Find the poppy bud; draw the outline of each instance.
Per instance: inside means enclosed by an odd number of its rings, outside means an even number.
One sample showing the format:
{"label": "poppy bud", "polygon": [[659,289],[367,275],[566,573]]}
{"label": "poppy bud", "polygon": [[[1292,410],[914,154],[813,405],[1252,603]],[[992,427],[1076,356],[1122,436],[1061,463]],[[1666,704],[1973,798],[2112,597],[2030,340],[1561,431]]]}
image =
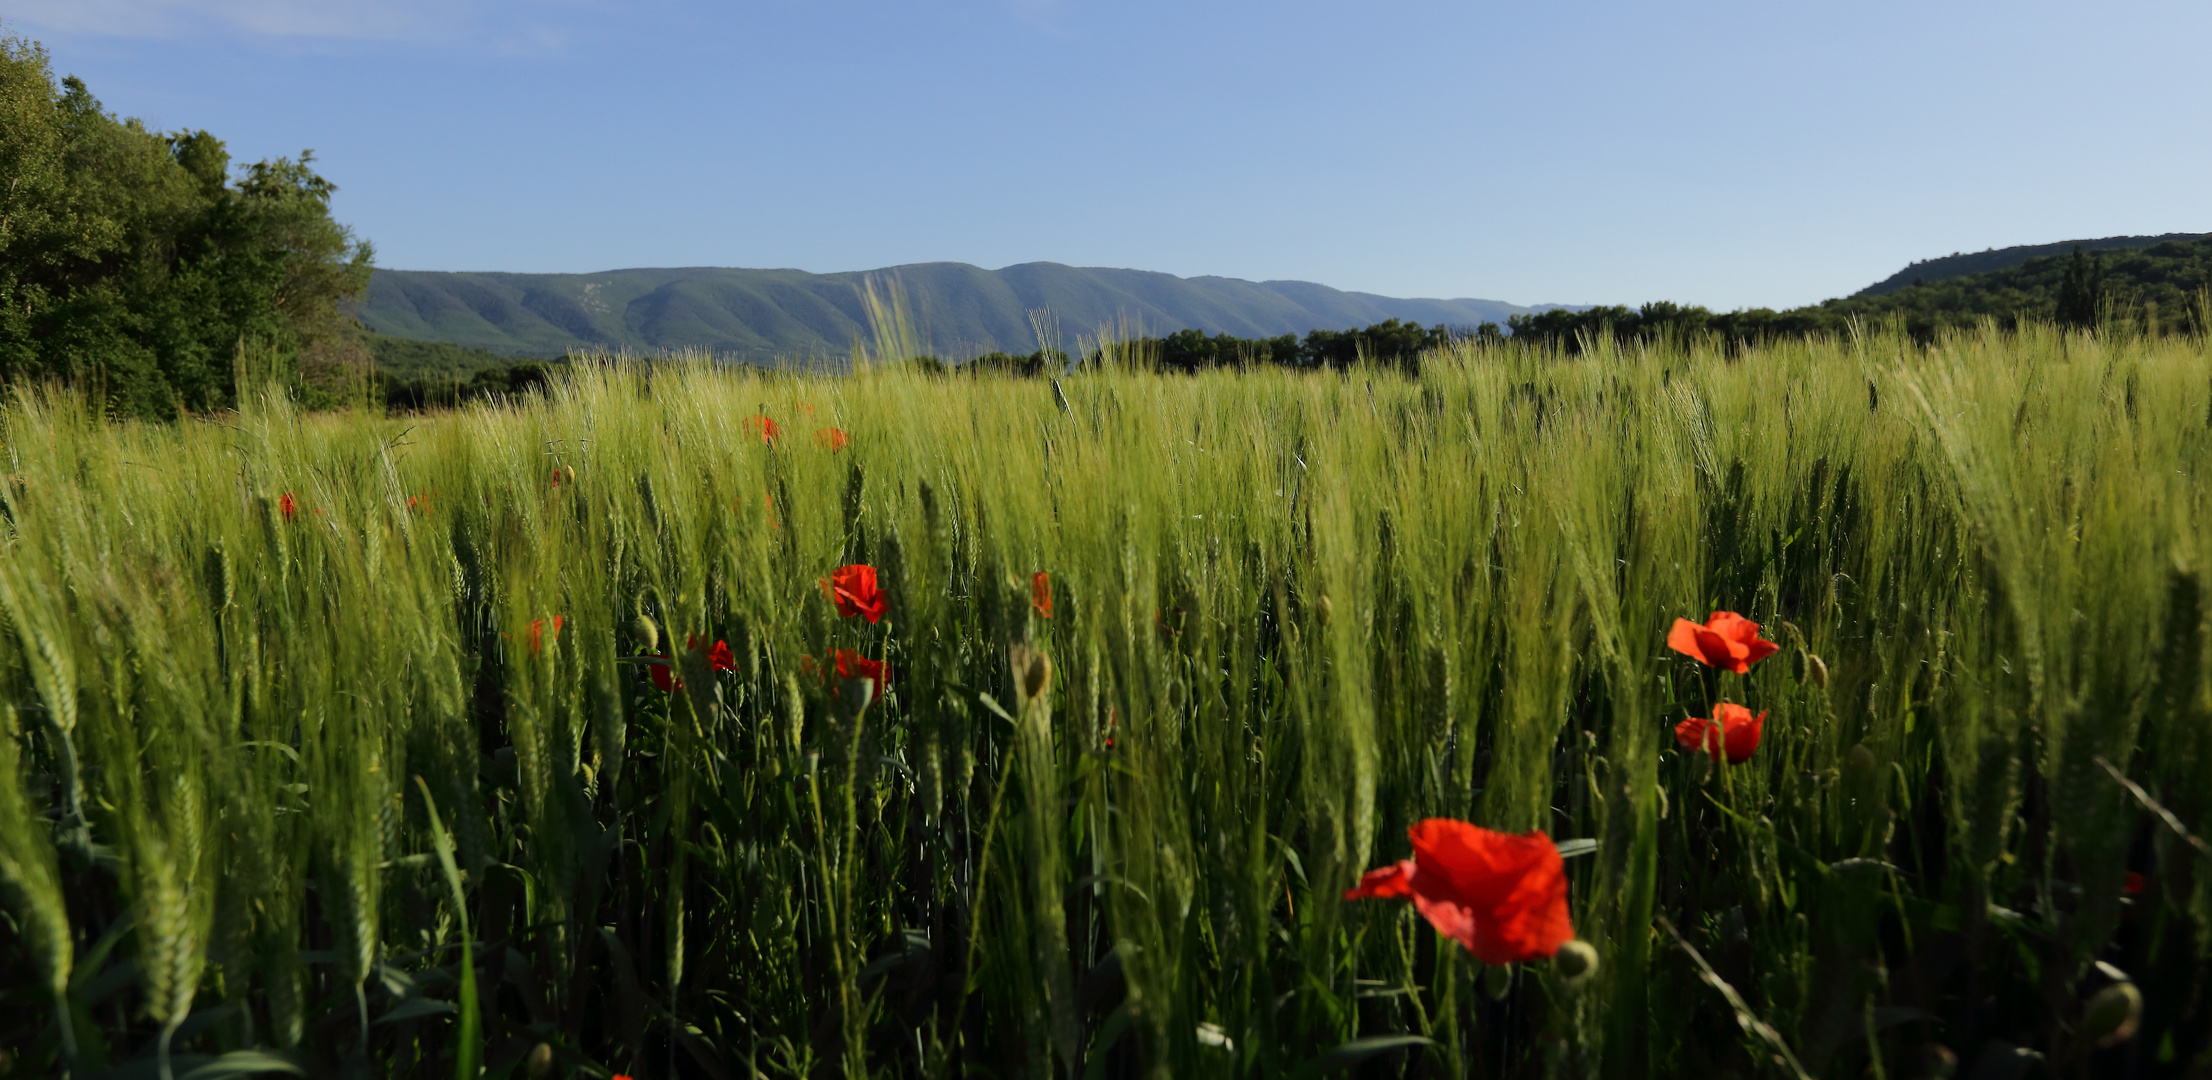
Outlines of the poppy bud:
{"label": "poppy bud", "polygon": [[1957,1065],[1957,1056],[1950,1048],[1938,1043],[1927,1043],[1921,1052],[1922,1064],[1922,1074],[1932,1080],[1947,1080],[1956,1073]]}
{"label": "poppy bud", "polygon": [[1044,653],[1019,646],[1014,650],[1013,665],[1020,682],[1019,690],[1024,703],[1037,699],[1048,691],[1051,678],[1051,663]]}
{"label": "poppy bud", "polygon": [[655,623],[647,616],[640,614],[635,621],[633,629],[641,644],[641,651],[649,653],[654,652],[658,649],[658,629]]}
{"label": "poppy bud", "polygon": [[1570,983],[1580,982],[1590,976],[1598,968],[1599,960],[1596,949],[1587,942],[1579,939],[1573,939],[1561,945],[1553,960],[1554,969],[1564,979]]}
{"label": "poppy bud", "polygon": [[1805,675],[1803,681],[1809,681],[1817,688],[1823,690],[1827,688],[1829,676],[1827,666],[1817,654],[1805,653]]}
{"label": "poppy bud", "polygon": [[553,1052],[548,1044],[540,1042],[529,1053],[526,1058],[526,1072],[530,1080],[539,1080],[551,1072],[553,1061]]}
{"label": "poppy bud", "polygon": [[1317,612],[1317,619],[1320,625],[1327,626],[1331,620],[1333,607],[1329,598],[1324,595],[1319,598],[1316,608]]}
{"label": "poppy bud", "polygon": [[2091,997],[2085,1009],[2080,1029],[2083,1037],[2093,1041],[2099,1048],[2107,1048],[2126,1041],[2134,1035],[2142,1018],[2143,996],[2132,982],[2123,981],[2108,985]]}
{"label": "poppy bud", "polygon": [[1493,1001],[1503,1001],[1511,991],[1514,972],[1511,965],[1490,965],[1485,967],[1482,976],[1482,988],[1485,995]]}

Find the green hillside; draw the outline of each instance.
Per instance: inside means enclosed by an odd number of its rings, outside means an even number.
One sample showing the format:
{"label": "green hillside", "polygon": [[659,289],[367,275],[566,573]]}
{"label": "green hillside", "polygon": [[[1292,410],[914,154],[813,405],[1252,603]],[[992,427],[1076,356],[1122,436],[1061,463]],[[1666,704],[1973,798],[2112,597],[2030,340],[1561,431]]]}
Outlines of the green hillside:
{"label": "green hillside", "polygon": [[1395,319],[1418,324],[1470,327],[1544,309],[1476,299],[1396,299],[1295,281],[1254,282],[1222,277],[1181,278],[1163,273],[1030,262],[993,271],[961,263],[923,263],[867,272],[816,274],[795,270],[701,268],[621,270],[587,274],[460,273],[378,270],[358,317],[371,332],[396,338],[448,342],[501,354],[557,356],[574,349],[659,353],[697,349],[736,359],[766,361],[845,356],[868,327],[861,291],[870,277],[902,287],[927,348],[937,355],[960,359],[990,352],[1028,353],[1039,347],[1029,313],[1046,308],[1056,317],[1067,346],[1107,325],[1132,321],[1149,334],[1191,329],[1257,339],[1321,329],[1349,329]]}
{"label": "green hillside", "polygon": [[1509,324],[1515,337],[1561,342],[1572,350],[1591,335],[1607,329],[1620,338],[1652,340],[1673,335],[1710,334],[1741,341],[1845,332],[1853,323],[1897,322],[1916,338],[1926,340],[1943,330],[1968,327],[1987,319],[2011,328],[2025,321],[2159,333],[2177,329],[2202,332],[2212,308],[2212,239],[2163,240],[2146,247],[2089,251],[2087,245],[2046,245],[2009,251],[2060,251],[2032,256],[2002,268],[1940,280],[1927,280],[1879,293],[1868,292],[1791,310],[1749,309],[1723,313],[1667,302],[1549,311],[1512,317]]}
{"label": "green hillside", "polygon": [[2034,245],[2021,245],[1972,253],[1955,253],[1948,256],[1914,262],[1891,276],[1854,294],[1854,298],[1879,296],[1912,286],[2014,268],[2038,258],[2066,255],[2077,247],[2086,252],[2115,252],[2147,248],[2170,242],[2203,239],[2209,234],[2169,233],[2156,236],[2121,236]]}

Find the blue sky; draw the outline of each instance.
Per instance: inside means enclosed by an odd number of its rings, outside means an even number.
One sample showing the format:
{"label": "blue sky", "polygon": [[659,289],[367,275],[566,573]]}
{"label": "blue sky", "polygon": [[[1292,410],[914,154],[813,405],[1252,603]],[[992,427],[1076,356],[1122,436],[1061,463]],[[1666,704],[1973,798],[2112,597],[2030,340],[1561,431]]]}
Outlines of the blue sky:
{"label": "blue sky", "polygon": [[243,161],[311,149],[339,188],[337,215],[377,244],[380,265],[412,269],[551,271],[702,265],[848,270],[944,259],[995,267],[1033,260],[1263,279],[1291,278],[1392,295],[1589,303],[1668,299],[1723,308],[1794,305],[1854,291],[1915,259],[1965,250],[2113,234],[2211,230],[2212,6],[2201,2],[1746,2],[1360,3],[1038,0],[770,0],[712,3],[673,0],[0,0],[8,30],[46,43],[58,74],[79,74],[112,110],[164,129],[210,129]]}

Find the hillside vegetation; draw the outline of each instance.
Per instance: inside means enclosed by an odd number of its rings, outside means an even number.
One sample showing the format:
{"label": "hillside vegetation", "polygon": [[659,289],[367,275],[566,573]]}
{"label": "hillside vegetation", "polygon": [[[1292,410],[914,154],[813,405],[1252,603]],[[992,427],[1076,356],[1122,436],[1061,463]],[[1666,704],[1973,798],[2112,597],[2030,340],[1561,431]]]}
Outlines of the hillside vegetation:
{"label": "hillside vegetation", "polygon": [[1855,293],[1854,297],[1877,296],[1910,286],[2013,268],[2034,259],[2068,255],[2076,248],[2089,253],[2115,253],[2153,247],[2170,242],[2204,240],[2207,234],[2169,233],[2156,236],[2120,236],[2032,245],[2019,245],[1916,261],[1889,277]]}
{"label": "hillside vegetation", "polygon": [[[75,397],[20,396],[0,416],[9,474],[0,488],[0,884],[0,1038],[7,1075],[571,1076],[1427,1077],[2018,1076],[2040,1058],[2050,1075],[2198,1077],[2212,1064],[2212,860],[2207,605],[2212,358],[2201,338],[2069,334],[2036,325],[1917,342],[1896,333],[1740,348],[1677,343],[1575,356],[1464,340],[1401,369],[1151,372],[1105,363],[1053,382],[887,364],[835,379],[695,364],[572,366],[541,393],[419,418],[299,413],[277,396],[217,423],[108,424]],[[1514,877],[1442,901],[1425,851],[1403,902],[1409,826],[1435,816],[1511,833],[1562,892],[1543,936],[1498,929]],[[1743,613],[1779,652],[1734,663],[1670,646],[1714,610]],[[1682,731],[1732,716],[1725,757]]]}
{"label": "hillside vegetation", "polygon": [[1924,343],[1944,331],[1969,329],[1985,321],[2007,328],[2045,322],[2124,333],[2205,332],[2212,324],[2212,239],[2188,239],[2097,253],[2070,246],[2065,253],[2034,256],[2008,267],[1859,294],[1782,312],[1762,308],[1719,313],[1697,306],[1656,301],[1637,308],[1604,306],[1512,316],[1508,324],[1517,339],[1559,343],[1573,350],[1597,335],[1646,340],[1705,335],[1736,342],[1850,333],[1856,325],[1894,324]]}

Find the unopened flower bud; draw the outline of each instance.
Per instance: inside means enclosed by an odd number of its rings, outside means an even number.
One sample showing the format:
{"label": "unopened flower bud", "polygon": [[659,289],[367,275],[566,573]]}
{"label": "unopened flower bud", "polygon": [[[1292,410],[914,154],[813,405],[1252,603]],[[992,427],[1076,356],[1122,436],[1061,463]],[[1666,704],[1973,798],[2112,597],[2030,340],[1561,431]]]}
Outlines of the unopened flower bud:
{"label": "unopened flower bud", "polygon": [[2133,1037],[2140,1023],[2143,1007],[2143,996],[2133,983],[2124,981],[2108,985],[2091,997],[2085,1009],[2081,1026],[2082,1036],[2101,1048],[2115,1046]]}
{"label": "unopened flower bud", "polygon": [[1570,982],[1579,982],[1594,973],[1600,963],[1595,947],[1580,939],[1572,939],[1561,945],[1553,958],[1554,969],[1561,977]]}
{"label": "unopened flower bud", "polygon": [[635,620],[633,630],[640,643],[641,651],[650,653],[657,651],[659,640],[658,629],[653,620],[641,613]]}
{"label": "unopened flower bud", "polygon": [[540,1042],[529,1053],[526,1058],[526,1073],[530,1080],[540,1080],[551,1072],[553,1061],[553,1051],[547,1043]]}
{"label": "unopened flower bud", "polygon": [[1495,1001],[1503,1000],[1510,993],[1514,973],[1510,965],[1492,965],[1485,968],[1482,975],[1482,988],[1485,995]]}

